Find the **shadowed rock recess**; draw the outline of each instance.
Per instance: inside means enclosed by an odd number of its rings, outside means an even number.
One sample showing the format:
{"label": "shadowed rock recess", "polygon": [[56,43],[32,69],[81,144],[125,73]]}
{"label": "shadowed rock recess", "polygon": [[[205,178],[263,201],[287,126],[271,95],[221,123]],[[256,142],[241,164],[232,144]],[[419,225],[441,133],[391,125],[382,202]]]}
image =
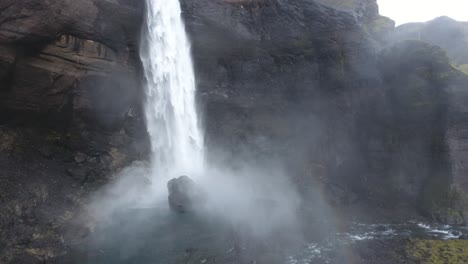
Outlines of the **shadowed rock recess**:
{"label": "shadowed rock recess", "polygon": [[[260,164],[273,160],[284,164],[305,205],[319,191],[341,219],[374,221],[401,221],[416,219],[463,225],[468,216],[468,75],[467,25],[444,17],[425,24],[404,25],[395,29],[393,21],[379,15],[376,0],[181,0],[183,15],[192,44],[197,82],[197,94],[210,159],[234,168],[246,160]],[[121,0],[1,0],[0,5],[0,263],[58,263],[74,246],[73,241],[86,237],[93,230],[81,228],[70,233],[68,229],[91,194],[110,181],[117,172],[134,161],[147,159],[149,150],[143,112],[142,73],[138,50],[145,1]],[[411,249],[404,263],[416,263],[428,248],[419,240]],[[383,245],[384,250],[405,250],[402,243]],[[446,26],[457,41],[443,42]],[[361,258],[356,263],[388,263]]]}

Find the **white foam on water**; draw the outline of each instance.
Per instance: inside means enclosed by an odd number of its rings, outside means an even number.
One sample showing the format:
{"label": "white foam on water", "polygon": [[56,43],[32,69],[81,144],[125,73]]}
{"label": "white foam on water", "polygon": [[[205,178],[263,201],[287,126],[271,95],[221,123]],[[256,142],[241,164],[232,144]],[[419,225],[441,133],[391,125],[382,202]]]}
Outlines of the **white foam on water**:
{"label": "white foam on water", "polygon": [[[449,225],[444,225],[436,227],[433,227],[428,224],[420,223],[418,223],[417,226],[425,230],[428,234],[445,240],[452,239],[456,239],[460,238],[461,234],[461,232],[457,232]],[[458,233],[460,234],[455,234]]]}
{"label": "white foam on water", "polygon": [[288,256],[285,263],[288,264],[307,264],[314,263],[310,261],[313,261],[322,258],[323,252],[328,250],[327,249],[327,248],[316,243],[311,243],[306,245],[305,249],[299,254],[295,256]]}
{"label": "white foam on water", "polygon": [[424,229],[429,230],[431,229],[430,225],[422,223],[418,223],[417,226]]}

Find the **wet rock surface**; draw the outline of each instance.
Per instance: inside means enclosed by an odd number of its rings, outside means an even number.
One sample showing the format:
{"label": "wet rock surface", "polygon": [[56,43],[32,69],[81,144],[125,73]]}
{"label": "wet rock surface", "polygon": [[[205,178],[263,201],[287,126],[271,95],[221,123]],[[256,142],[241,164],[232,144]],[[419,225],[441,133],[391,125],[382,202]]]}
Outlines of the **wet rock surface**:
{"label": "wet rock surface", "polygon": [[[0,3],[0,151],[0,237],[0,263],[47,263],[66,254],[71,242],[65,235],[80,208],[88,201],[89,194],[108,182],[112,175],[135,159],[144,159],[146,151],[146,136],[140,108],[141,102],[139,63],[136,47],[138,42],[142,8],[141,2],[125,1],[11,1],[7,0]],[[90,231],[74,233],[75,238],[80,238]]]}
{"label": "wet rock surface", "polygon": [[389,45],[382,43],[384,35],[393,33],[393,22],[378,15],[375,1],[278,1],[255,1],[245,4],[241,1],[182,1],[189,34],[191,35],[200,96],[203,102],[208,146],[212,149],[212,158],[233,167],[239,161],[257,163],[267,160],[278,160],[285,165],[301,192],[306,193],[324,189],[328,200],[344,211],[377,214],[398,211],[398,215],[409,217],[421,214],[439,221],[463,222],[463,213],[456,193],[465,188],[460,179],[465,175],[458,163],[465,162],[462,140],[465,108],[459,103],[466,90],[467,77],[452,66],[443,49],[420,41],[408,41]]}
{"label": "wet rock surface", "polygon": [[168,193],[169,191],[168,200],[171,209],[177,212],[182,213],[193,211],[198,207],[200,208],[202,206],[205,199],[206,198],[201,188],[191,179],[187,176],[183,176],[171,180],[167,183]]}

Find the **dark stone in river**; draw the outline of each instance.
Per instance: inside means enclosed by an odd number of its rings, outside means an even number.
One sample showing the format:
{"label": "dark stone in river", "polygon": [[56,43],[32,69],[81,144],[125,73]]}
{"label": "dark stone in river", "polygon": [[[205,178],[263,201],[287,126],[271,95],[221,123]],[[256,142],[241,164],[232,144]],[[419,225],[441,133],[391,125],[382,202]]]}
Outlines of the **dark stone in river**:
{"label": "dark stone in river", "polygon": [[177,212],[182,213],[193,211],[196,207],[201,205],[203,201],[203,193],[200,188],[193,180],[186,176],[181,176],[181,177],[170,180],[167,185],[169,193],[168,200],[171,209]]}

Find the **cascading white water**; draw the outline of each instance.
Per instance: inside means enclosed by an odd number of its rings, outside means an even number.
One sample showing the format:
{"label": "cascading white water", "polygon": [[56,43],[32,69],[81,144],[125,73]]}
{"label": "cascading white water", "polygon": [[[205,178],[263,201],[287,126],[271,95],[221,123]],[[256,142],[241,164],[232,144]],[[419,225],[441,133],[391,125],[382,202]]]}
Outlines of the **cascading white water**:
{"label": "cascading white water", "polygon": [[141,54],[146,80],[146,117],[152,152],[152,165],[154,176],[160,179],[165,179],[186,174],[191,176],[199,174],[203,168],[204,156],[204,148],[203,135],[200,128],[196,109],[195,90],[195,81],[193,65],[190,52],[190,45],[182,18],[179,0],[146,0],[147,11],[146,24],[143,31]]}

